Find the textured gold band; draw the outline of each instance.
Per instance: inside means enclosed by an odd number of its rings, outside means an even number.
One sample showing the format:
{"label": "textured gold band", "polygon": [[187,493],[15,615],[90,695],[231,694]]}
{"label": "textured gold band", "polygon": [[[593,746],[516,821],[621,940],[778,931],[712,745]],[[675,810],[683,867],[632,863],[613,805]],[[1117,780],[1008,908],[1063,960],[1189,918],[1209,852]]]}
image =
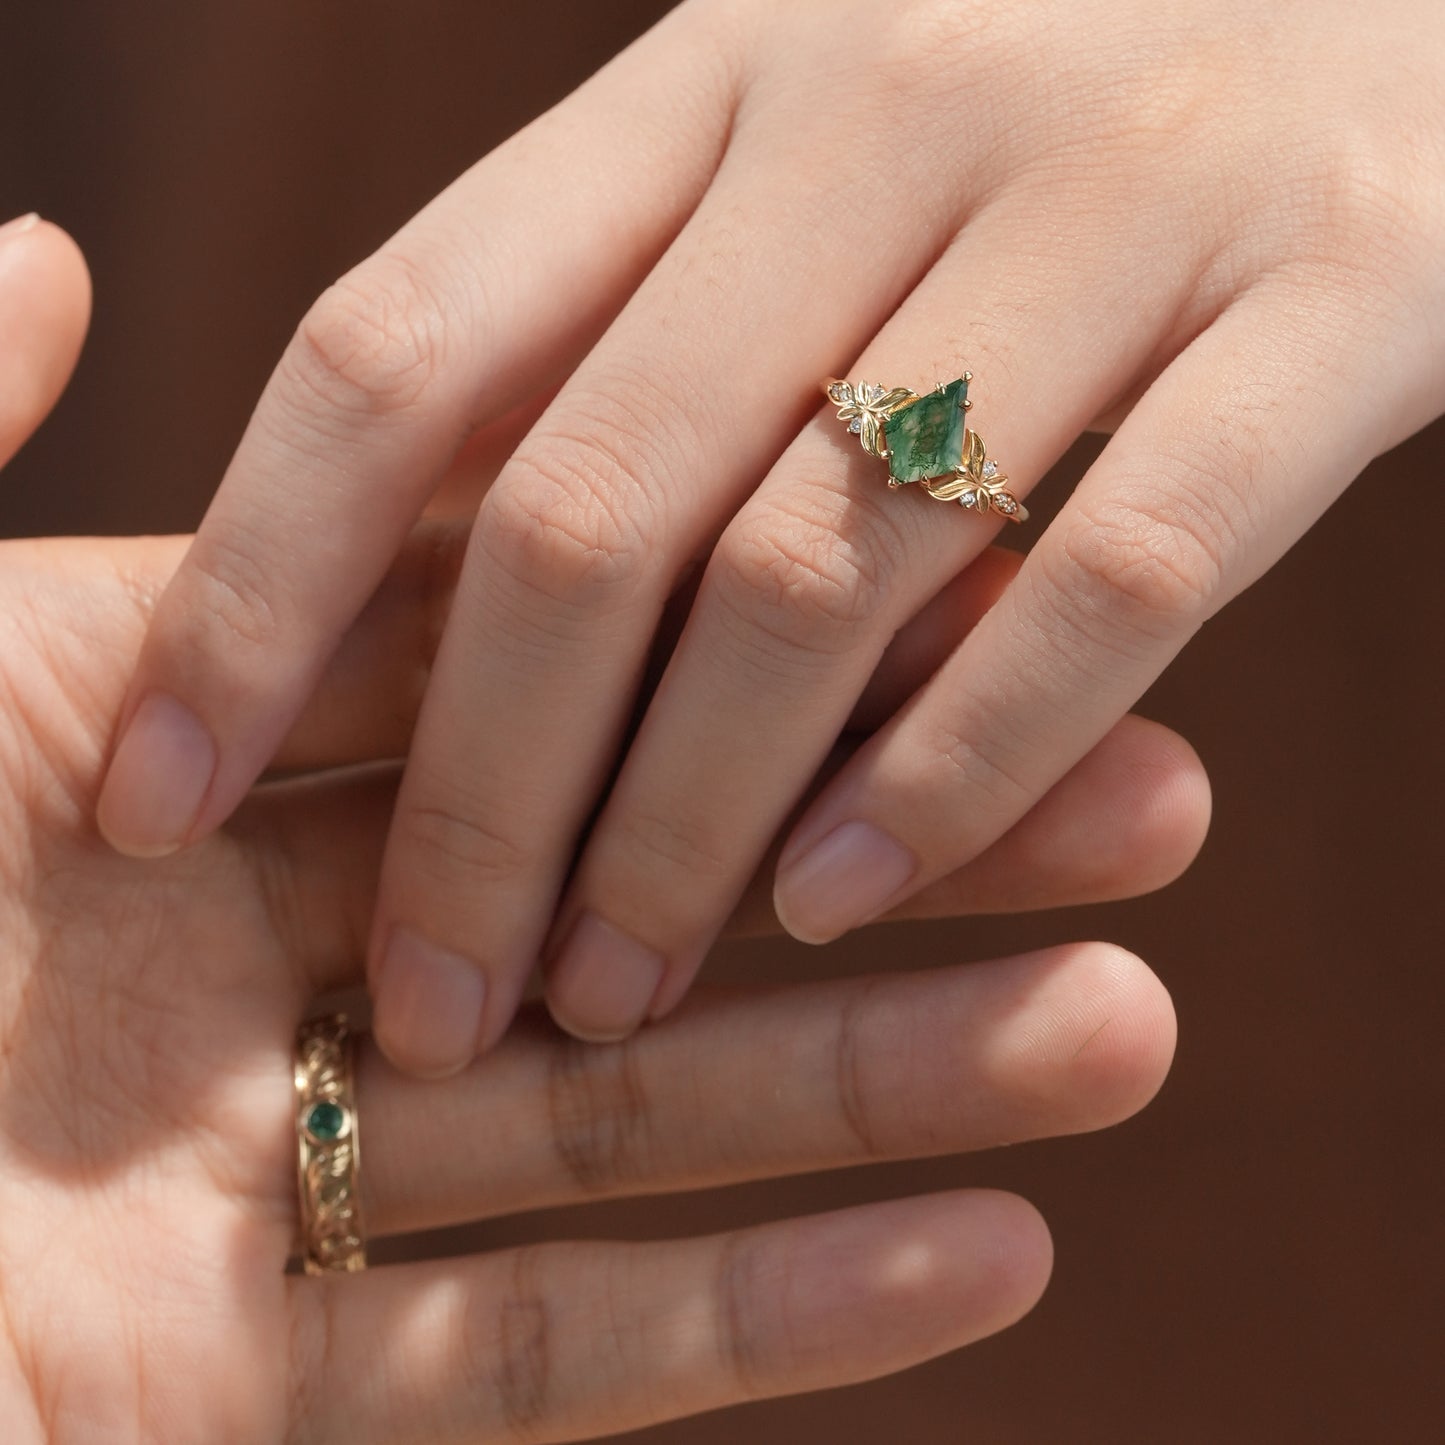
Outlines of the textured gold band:
{"label": "textured gold band", "polygon": [[316,1275],[334,1271],[356,1272],[365,1268],[366,1261],[359,1188],[360,1145],[354,1086],[354,1039],[344,1015],[338,1014],[304,1022],[297,1031],[294,1067],[302,1260],[306,1273]]}

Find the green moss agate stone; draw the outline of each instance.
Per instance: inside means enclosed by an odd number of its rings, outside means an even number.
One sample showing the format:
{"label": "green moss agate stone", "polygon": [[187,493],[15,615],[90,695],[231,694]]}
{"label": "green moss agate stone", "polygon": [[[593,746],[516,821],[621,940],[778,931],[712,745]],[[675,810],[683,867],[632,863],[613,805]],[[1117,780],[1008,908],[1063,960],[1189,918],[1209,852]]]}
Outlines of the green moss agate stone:
{"label": "green moss agate stone", "polygon": [[960,377],[939,390],[932,391],[887,417],[883,428],[890,472],[895,481],[905,483],[951,475],[961,462],[966,423],[964,405],[968,383]]}

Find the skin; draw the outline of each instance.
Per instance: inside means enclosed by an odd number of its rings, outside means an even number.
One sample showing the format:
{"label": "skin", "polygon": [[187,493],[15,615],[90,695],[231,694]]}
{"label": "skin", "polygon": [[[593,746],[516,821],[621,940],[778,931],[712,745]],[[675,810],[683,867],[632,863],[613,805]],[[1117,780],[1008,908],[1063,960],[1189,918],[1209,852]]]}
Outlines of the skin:
{"label": "skin", "polygon": [[[640,1244],[562,1242],[320,1281],[284,1273],[296,1228],[291,1038],[316,997],[356,985],[398,770],[383,760],[407,734],[456,569],[455,546],[423,534],[349,634],[272,761],[291,776],[253,790],[228,824],[187,852],[149,863],[118,856],[93,829],[94,806],[113,721],[151,615],[189,539],[23,541],[0,544],[0,1416],[15,1445],[192,1445],[196,1442],[532,1442],[585,1439],[742,1400],[845,1383],[899,1369],[1002,1328],[1032,1307],[1051,1268],[1048,1231],[1024,1200],[980,1189],[897,1201],[708,1238]],[[1174,1045],[1169,997],[1141,961],[1105,944],[1079,944],[970,967],[769,991],[700,994],[665,1025],[614,1047],[577,1044],[533,1011],[501,1048],[441,1084],[406,1079],[364,1042],[357,1085],[364,1213],[375,1236],[606,1196],[705,1187],[768,1175],[975,1148],[1107,1126],[1141,1108],[1162,1082]],[[1014,836],[1042,902],[1133,886],[1188,863],[1208,812],[1202,772],[1181,740],[1145,724],[1099,771],[1076,773],[1043,837]],[[0,319],[13,386],[0,388],[0,436],[8,454],[31,432],[65,383],[85,330],[89,288],[79,252],[55,227],[30,222],[0,233]],[[1008,888],[961,871],[953,887],[983,907],[1005,904]],[[1097,837],[1112,838],[1113,871],[1102,885]],[[1130,795],[1128,758],[1154,780]]]}
{"label": "skin", "polygon": [[[392,1059],[415,1072],[446,1074],[499,1039],[539,958],[556,1018],[580,1036],[614,1039],[675,1006],[781,830],[774,905],[791,933],[817,943],[898,907],[989,850],[1101,741],[1204,622],[1272,565],[1373,458],[1436,417],[1445,393],[1445,12],[1427,0],[1384,0],[1368,18],[1342,0],[1037,3],[760,4],[758,0],[690,0],[570,98],[481,162],[315,304],[277,368],[196,542],[159,608],[127,697],[98,820],[119,849],[156,854],[206,837],[254,781],[467,437],[531,406],[538,410],[481,503],[392,826],[368,953],[379,1035]],[[1024,497],[1085,428],[1113,435],[988,612],[798,813],[887,648],[987,546],[998,523],[882,487],[883,471],[820,406],[817,379],[832,374],[922,388],[972,370],[971,418]],[[691,569],[701,569],[684,629],[656,691],[642,690],[659,625]]]}

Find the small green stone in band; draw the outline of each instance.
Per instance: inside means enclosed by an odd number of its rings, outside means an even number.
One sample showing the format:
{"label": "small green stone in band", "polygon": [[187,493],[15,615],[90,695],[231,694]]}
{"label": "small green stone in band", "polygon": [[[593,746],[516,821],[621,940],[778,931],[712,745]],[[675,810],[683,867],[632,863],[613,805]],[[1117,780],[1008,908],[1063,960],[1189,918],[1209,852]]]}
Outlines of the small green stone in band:
{"label": "small green stone in band", "polygon": [[927,393],[888,416],[883,427],[890,473],[897,482],[906,483],[948,476],[961,464],[966,423],[964,404],[967,393],[967,382],[961,378],[938,390]]}
{"label": "small green stone in band", "polygon": [[330,1101],[323,1101],[314,1105],[306,1116],[305,1127],[308,1133],[319,1142],[331,1142],[339,1138],[344,1131],[346,1123],[345,1112],[340,1105]]}

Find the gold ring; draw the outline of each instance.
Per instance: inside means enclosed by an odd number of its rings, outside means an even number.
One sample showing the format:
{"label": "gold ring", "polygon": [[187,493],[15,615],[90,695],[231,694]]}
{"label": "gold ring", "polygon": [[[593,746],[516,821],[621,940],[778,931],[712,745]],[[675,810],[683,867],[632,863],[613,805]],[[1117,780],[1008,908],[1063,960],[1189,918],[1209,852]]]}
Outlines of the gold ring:
{"label": "gold ring", "polygon": [[1018,524],[1028,520],[1028,511],[1010,490],[996,463],[987,457],[982,439],[966,425],[965,414],[973,406],[966,393],[973,373],[965,371],[962,377],[921,396],[905,388],[888,389],[878,384],[829,379],[822,384],[829,399],[838,407],[837,418],[847,424],[869,455],[888,461],[890,489],[916,483],[936,500],[953,501],[984,514],[994,512]]}
{"label": "gold ring", "polygon": [[294,1071],[302,1257],[305,1273],[315,1275],[336,1271],[355,1272],[366,1268],[365,1240],[361,1215],[359,1181],[360,1147],[354,1084],[354,1038],[342,1013],[303,1022],[296,1036]]}

